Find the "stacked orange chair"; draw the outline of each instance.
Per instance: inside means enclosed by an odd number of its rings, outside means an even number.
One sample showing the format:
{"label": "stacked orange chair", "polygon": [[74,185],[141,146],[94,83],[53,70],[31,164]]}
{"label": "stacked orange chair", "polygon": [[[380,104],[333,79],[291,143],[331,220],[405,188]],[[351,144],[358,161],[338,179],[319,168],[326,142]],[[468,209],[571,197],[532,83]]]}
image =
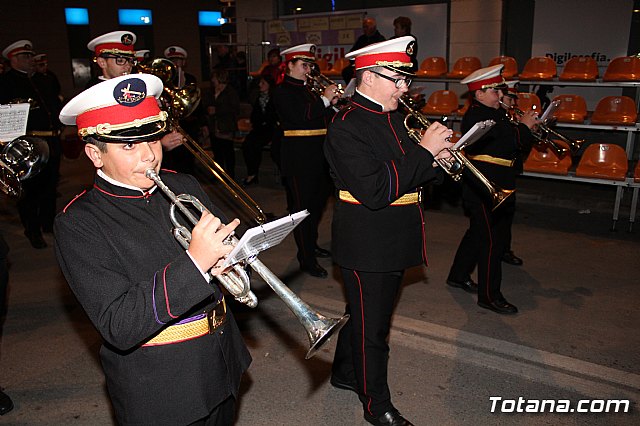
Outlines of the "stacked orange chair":
{"label": "stacked orange chair", "polygon": [[334,63],[330,68],[330,69],[325,72],[323,72],[324,75],[334,77],[339,77],[342,75],[342,71],[345,67],[349,65],[349,60],[345,58],[338,58]]}
{"label": "stacked orange chair", "polygon": [[518,75],[518,66],[515,58],[508,56],[499,56],[494,58],[490,61],[488,66],[503,64],[504,66],[503,70],[502,75],[505,79],[510,79]]}
{"label": "stacked orange chair", "polygon": [[262,72],[264,69],[269,63],[267,60],[265,60],[257,71],[253,71],[249,72],[249,75],[255,78],[256,78],[260,77]]}
{"label": "stacked orange chair", "polygon": [[330,67],[326,59],[321,57],[320,58],[316,58],[316,61],[315,61],[318,66],[318,68],[319,72],[326,75],[327,71],[329,71]]}
{"label": "stacked orange chair", "polygon": [[559,80],[568,81],[595,81],[598,77],[598,68],[597,63],[592,57],[573,57],[565,65],[563,71],[559,77]]}
{"label": "stacked orange chair", "polygon": [[[568,171],[572,164],[572,160],[570,155],[565,155],[560,159],[553,150],[546,147],[534,146],[524,164],[524,170],[530,172],[546,173],[558,175],[568,175]],[[554,140],[557,145],[569,148],[562,140]]]}
{"label": "stacked orange chair", "polygon": [[520,80],[552,80],[557,74],[557,67],[555,62],[552,58],[544,57],[532,57],[527,62],[519,77]]}
{"label": "stacked orange chair", "polygon": [[634,182],[640,182],[640,160],[639,160],[636,165],[635,169],[634,170]]}
{"label": "stacked orange chair", "polygon": [[422,61],[419,69],[416,74],[421,77],[436,78],[445,76],[447,72],[447,64],[445,58],[441,57],[428,57]]}
{"label": "stacked orange chair", "polygon": [[600,144],[592,144],[588,146],[584,152],[576,170],[576,176],[594,178],[624,181],[628,170],[628,162],[626,153],[624,149],[618,145],[602,143]]}
{"label": "stacked orange chair", "polygon": [[422,110],[422,112],[428,115],[447,115],[451,114],[459,108],[458,97],[456,93],[450,90],[437,90],[431,94]]}
{"label": "stacked orange chair", "polygon": [[608,96],[601,99],[598,103],[591,118],[591,124],[616,125],[634,125],[637,119],[637,109],[634,100],[626,96]]}
{"label": "stacked orange chair", "polygon": [[462,116],[466,113],[471,104],[471,96],[467,96],[465,101],[463,105],[456,111],[456,114]]}
{"label": "stacked orange chair", "polygon": [[478,69],[482,68],[481,62],[479,58],[470,56],[460,58],[455,62],[451,72],[447,73],[447,77],[452,78],[458,78],[462,79]]}
{"label": "stacked orange chair", "polygon": [[524,112],[534,109],[537,111],[541,111],[541,102],[538,96],[534,93],[523,92],[518,94],[518,108]]}
{"label": "stacked orange chair", "polygon": [[619,57],[612,60],[609,64],[603,76],[603,81],[640,81],[640,57],[634,56],[630,56],[628,57]]}
{"label": "stacked orange chair", "polygon": [[554,116],[558,122],[567,123],[584,123],[588,113],[586,103],[583,97],[579,95],[569,94],[564,94],[554,97],[553,101],[559,100],[560,104],[557,110],[555,111]]}

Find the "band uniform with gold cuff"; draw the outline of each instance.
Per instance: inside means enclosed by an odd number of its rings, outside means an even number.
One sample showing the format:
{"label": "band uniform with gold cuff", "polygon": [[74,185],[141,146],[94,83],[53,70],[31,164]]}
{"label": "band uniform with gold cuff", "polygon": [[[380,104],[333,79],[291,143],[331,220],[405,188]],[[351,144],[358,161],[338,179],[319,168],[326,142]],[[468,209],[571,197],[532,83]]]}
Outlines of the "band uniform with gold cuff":
{"label": "band uniform with gold cuff", "polygon": [[284,132],[284,136],[292,137],[299,136],[319,136],[326,135],[327,131],[327,129],[312,129],[308,130],[285,130]]}
{"label": "band uniform with gold cuff", "polygon": [[472,160],[484,162],[506,167],[511,167],[515,164],[515,160],[509,160],[491,156],[491,155],[482,154],[478,155],[467,155],[467,158]]}
{"label": "band uniform with gold cuff", "polygon": [[[420,202],[420,191],[405,194],[390,204],[392,206],[400,206],[416,204]],[[353,204],[362,204],[346,190],[340,190],[338,194],[339,199],[342,201]]]}
{"label": "band uniform with gold cuff", "polygon": [[142,345],[144,346],[157,346],[177,343],[198,338],[208,334],[212,334],[222,326],[226,320],[226,303],[224,298],[210,311],[198,318],[191,321],[185,320],[183,322],[167,327],[154,337]]}

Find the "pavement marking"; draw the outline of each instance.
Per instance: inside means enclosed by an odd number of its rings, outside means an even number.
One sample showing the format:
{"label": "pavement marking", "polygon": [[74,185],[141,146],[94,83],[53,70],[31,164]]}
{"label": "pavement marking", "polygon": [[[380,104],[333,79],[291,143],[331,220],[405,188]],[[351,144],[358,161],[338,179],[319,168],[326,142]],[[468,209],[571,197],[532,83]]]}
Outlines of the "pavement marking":
{"label": "pavement marking", "polygon": [[[640,398],[640,375],[550,352],[428,322],[414,319],[398,315],[394,315],[390,340],[395,344],[463,362],[497,370],[548,385],[572,390],[587,395],[593,395],[599,398],[627,396],[636,399]],[[305,292],[304,300],[328,313],[342,313],[343,302]]]}

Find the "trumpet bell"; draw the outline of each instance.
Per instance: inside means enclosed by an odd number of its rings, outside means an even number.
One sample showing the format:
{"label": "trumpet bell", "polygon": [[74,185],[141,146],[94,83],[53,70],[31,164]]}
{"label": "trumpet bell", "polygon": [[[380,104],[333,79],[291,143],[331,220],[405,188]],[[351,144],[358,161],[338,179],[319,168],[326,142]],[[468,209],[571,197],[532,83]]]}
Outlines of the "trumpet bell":
{"label": "trumpet bell", "polygon": [[176,75],[176,67],[170,60],[162,58],[156,58],[148,64],[138,64],[137,69],[139,73],[143,73],[155,75],[156,77],[160,78],[165,86],[171,85]]}
{"label": "trumpet bell", "polygon": [[[163,100],[172,117],[180,119],[189,116],[199,105],[201,98],[201,90],[194,84],[189,84],[180,89],[172,89],[168,87],[164,88]],[[164,96],[165,93],[168,96]]]}

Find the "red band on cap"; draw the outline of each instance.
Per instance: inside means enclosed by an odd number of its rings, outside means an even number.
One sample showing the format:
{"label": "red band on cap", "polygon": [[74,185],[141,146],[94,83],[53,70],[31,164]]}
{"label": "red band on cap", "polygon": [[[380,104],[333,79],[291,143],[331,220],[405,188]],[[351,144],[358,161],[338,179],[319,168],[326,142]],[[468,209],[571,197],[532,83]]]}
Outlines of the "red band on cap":
{"label": "red band on cap", "polygon": [[90,127],[94,127],[100,124],[108,123],[114,125],[131,122],[137,119],[142,119],[159,114],[160,109],[154,96],[146,98],[139,104],[134,107],[123,106],[119,104],[91,110],[85,112],[77,116],[76,123],[79,130]]}
{"label": "red band on cap", "polygon": [[468,89],[471,91],[478,90],[482,90],[483,86],[495,83],[500,83],[504,81],[503,77],[500,75],[486,79],[472,82],[468,83]]}
{"label": "red band on cap", "polygon": [[285,62],[288,62],[295,59],[302,59],[304,58],[315,61],[315,56],[308,51],[300,51],[296,52],[290,52],[286,54],[285,55]]}
{"label": "red band on cap", "polygon": [[7,58],[10,59],[14,56],[21,53],[33,53],[33,50],[24,46],[21,46],[7,53]]}
{"label": "red band on cap", "polygon": [[133,44],[129,45],[125,45],[121,43],[103,43],[105,44],[100,44],[95,47],[95,55],[98,56],[104,52],[112,51],[114,50],[130,52],[133,54],[135,53]]}
{"label": "red band on cap", "polygon": [[411,60],[409,56],[404,52],[388,52],[384,53],[374,53],[366,55],[362,55],[355,58],[355,68],[357,69],[374,66],[381,65],[387,65],[383,63],[396,62],[411,65]]}

